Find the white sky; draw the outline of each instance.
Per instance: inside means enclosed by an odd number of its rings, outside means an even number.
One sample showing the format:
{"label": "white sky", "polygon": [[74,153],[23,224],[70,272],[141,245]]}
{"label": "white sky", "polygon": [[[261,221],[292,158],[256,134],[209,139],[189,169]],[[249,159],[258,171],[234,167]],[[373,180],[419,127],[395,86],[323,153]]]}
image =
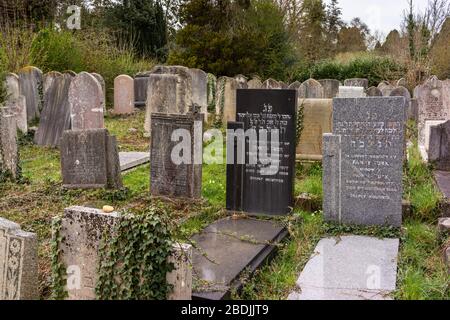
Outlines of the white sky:
{"label": "white sky", "polygon": [[[355,17],[359,17],[368,25],[372,32],[379,29],[385,36],[392,30],[397,29],[399,31],[403,15],[403,11],[408,8],[408,4],[407,0],[339,0],[339,7],[342,8],[343,17],[344,21],[349,22]],[[423,12],[429,0],[413,0],[417,11]],[[328,0],[324,2],[330,2]]]}

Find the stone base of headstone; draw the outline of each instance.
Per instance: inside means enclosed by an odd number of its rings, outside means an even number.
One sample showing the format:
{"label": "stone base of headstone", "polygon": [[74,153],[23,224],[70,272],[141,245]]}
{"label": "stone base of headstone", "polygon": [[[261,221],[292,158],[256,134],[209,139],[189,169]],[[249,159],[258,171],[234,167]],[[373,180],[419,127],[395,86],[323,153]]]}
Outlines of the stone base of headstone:
{"label": "stone base of headstone", "polygon": [[273,256],[277,248],[277,244],[289,235],[286,229],[274,222],[265,220],[247,219],[234,219],[230,217],[213,223],[202,232],[192,238],[196,246],[193,255],[193,262],[194,276],[198,276],[198,284],[192,295],[194,300],[220,300],[229,299],[231,292],[238,290],[242,287],[241,275],[250,276]]}
{"label": "stone base of headstone", "polygon": [[0,300],[39,300],[38,264],[38,244],[36,234],[22,231],[19,225],[0,217]]}
{"label": "stone base of headstone", "polygon": [[347,236],[338,238],[327,238],[320,241],[302,272],[297,282],[297,288],[289,296],[288,300],[392,300],[390,294],[396,289],[397,259],[399,244],[399,239],[380,239],[358,236]]}

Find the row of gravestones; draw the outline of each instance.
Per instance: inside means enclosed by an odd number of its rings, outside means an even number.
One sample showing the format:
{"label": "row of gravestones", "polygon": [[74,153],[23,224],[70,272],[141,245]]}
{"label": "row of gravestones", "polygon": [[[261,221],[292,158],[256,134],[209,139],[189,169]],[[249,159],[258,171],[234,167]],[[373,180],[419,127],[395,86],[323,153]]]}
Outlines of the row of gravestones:
{"label": "row of gravestones", "polygon": [[[58,249],[60,253],[58,262],[62,264],[67,274],[61,275],[67,279],[66,291],[70,300],[87,300],[96,299],[95,288],[99,278],[98,271],[100,260],[100,249],[102,239],[107,233],[111,234],[116,224],[120,223],[121,215],[116,212],[106,214],[100,210],[83,207],[66,208],[58,230],[52,232],[59,235]],[[38,265],[38,242],[36,234],[22,231],[19,225],[0,217],[0,300],[39,300]],[[189,265],[192,258],[192,246],[183,244],[178,244],[173,246],[172,255],[168,258],[174,266],[174,270],[167,274],[167,282],[174,287],[167,298],[171,300],[187,300],[192,298],[192,270]],[[54,274],[55,279],[59,276]]]}

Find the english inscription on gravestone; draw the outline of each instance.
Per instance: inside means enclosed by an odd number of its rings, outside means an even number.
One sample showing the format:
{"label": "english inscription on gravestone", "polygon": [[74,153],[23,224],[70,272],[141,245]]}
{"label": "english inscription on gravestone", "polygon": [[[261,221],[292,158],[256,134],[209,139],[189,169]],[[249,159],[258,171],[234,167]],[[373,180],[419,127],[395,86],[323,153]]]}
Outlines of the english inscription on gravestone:
{"label": "english inscription on gravestone", "polygon": [[[257,143],[245,138],[245,161],[243,179],[243,199],[241,211],[252,214],[283,215],[290,212],[293,204],[293,193],[296,140],[296,118],[297,92],[293,90],[244,90],[237,90],[237,111],[236,116],[237,122],[243,123],[245,131],[252,130],[256,133]],[[273,140],[272,132],[280,134],[278,142]],[[251,161],[251,158],[256,159],[256,162]],[[236,132],[237,139],[239,139],[238,133]]]}

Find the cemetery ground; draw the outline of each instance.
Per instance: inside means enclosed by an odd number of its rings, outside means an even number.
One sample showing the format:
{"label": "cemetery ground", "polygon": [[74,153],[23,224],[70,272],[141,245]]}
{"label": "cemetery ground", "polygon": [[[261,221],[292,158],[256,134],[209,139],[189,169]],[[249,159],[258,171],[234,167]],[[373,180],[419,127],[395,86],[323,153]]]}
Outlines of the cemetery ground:
{"label": "cemetery ground", "polygon": [[[401,238],[398,268],[397,287],[393,299],[450,299],[447,268],[442,260],[443,240],[439,237],[436,227],[440,195],[435,186],[429,168],[421,162],[416,143],[409,148],[409,157],[404,176],[404,199],[411,203],[411,211],[405,215],[402,228],[342,226],[324,223],[321,212],[322,196],[322,170],[319,164],[298,164],[295,187],[295,198],[307,194],[311,202],[307,209],[302,201],[297,201],[292,215],[280,219],[288,228],[291,236],[279,246],[277,256],[251,278],[243,278],[244,286],[241,292],[232,292],[233,299],[286,299],[294,287],[298,276],[312,254],[320,239],[327,236],[338,237],[348,234],[367,235],[382,238]],[[5,184],[0,187],[3,196],[0,200],[0,216],[19,223],[24,230],[37,233],[39,241],[39,277],[41,299],[49,299],[51,295],[52,244],[51,223],[53,217],[62,215],[64,208],[74,205],[88,206],[101,208],[105,205],[112,205],[117,211],[128,210],[136,214],[142,213],[152,204],[167,209],[177,238],[182,241],[199,232],[209,224],[226,215],[225,205],[226,185],[226,164],[203,165],[203,181],[202,200],[194,201],[150,197],[149,188],[149,164],[124,173],[123,177],[124,189],[115,191],[103,190],[66,190],[62,188],[59,153],[57,149],[37,147],[29,136],[21,136],[20,141],[20,152],[23,180],[21,184]],[[141,111],[130,116],[106,116],[106,128],[118,139],[120,151],[148,151],[148,138],[144,138],[142,124],[146,113]],[[414,136],[415,127],[409,124],[409,135]],[[237,215],[236,219],[248,219]],[[194,281],[194,286],[203,285]]]}

